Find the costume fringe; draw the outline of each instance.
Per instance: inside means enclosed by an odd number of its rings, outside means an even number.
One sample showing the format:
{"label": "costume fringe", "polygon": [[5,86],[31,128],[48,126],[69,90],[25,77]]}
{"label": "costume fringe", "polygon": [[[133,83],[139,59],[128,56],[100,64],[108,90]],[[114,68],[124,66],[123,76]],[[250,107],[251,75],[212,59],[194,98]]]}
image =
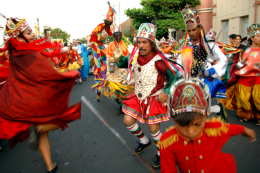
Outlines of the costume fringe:
{"label": "costume fringe", "polygon": [[179,141],[179,137],[178,134],[176,134],[169,136],[169,137],[162,141],[159,141],[157,145],[157,148],[158,146],[161,150],[164,149],[165,149],[170,146],[174,143]]}
{"label": "costume fringe", "polygon": [[[157,142],[157,147],[159,147],[161,149],[166,149],[166,148],[174,143],[179,141],[179,138],[177,133],[175,134],[174,134],[168,137],[162,141],[160,139],[158,143]],[[166,129],[166,133],[167,132],[171,130],[175,129],[175,126],[170,126],[170,127]]]}
{"label": "costume fringe", "polygon": [[211,137],[215,137],[223,135],[221,134],[223,133],[227,133],[229,129],[224,123],[219,116],[218,118],[213,117],[213,118],[209,120],[209,122],[214,123],[214,122],[218,122],[222,124],[222,126],[221,127],[211,128],[205,128],[205,133],[206,131],[207,136]]}

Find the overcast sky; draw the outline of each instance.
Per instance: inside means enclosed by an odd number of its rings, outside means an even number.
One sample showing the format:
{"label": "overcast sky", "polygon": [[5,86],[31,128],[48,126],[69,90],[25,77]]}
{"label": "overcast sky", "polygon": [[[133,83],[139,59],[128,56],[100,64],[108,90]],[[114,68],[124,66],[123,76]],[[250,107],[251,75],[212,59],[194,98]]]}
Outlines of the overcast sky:
{"label": "overcast sky", "polygon": [[[72,0],[68,1],[56,0],[43,0],[39,1],[33,0],[14,0],[10,1],[4,0],[6,1],[1,1],[0,12],[8,17],[17,17],[24,18],[32,25],[36,23],[38,17],[40,22],[40,32],[44,31],[43,30],[43,26],[47,25],[54,29],[54,28],[58,27],[65,31],[71,35],[71,39],[81,38],[86,36],[90,34],[98,24],[103,22],[103,20],[106,15],[108,8],[107,0]],[[141,8],[140,4],[141,0],[110,0],[110,5],[116,4],[115,9],[117,12],[116,23],[119,24],[119,7],[118,5],[120,1],[120,23],[121,23],[129,18],[123,12],[128,8]],[[4,26],[5,21],[0,19],[0,26]]]}

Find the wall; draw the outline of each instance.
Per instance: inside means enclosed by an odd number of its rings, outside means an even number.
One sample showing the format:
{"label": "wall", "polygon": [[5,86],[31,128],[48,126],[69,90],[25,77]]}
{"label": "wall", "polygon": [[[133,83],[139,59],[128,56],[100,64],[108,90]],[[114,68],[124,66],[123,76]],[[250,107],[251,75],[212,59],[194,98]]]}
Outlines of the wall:
{"label": "wall", "polygon": [[[224,21],[228,20],[229,21],[229,25],[228,34],[237,34],[241,35],[242,33],[243,17],[249,16],[248,17],[248,26],[249,26],[254,23],[254,11],[255,7],[254,6],[255,0],[213,0],[213,29],[218,33],[223,25]],[[256,23],[260,23],[260,5],[258,5],[257,8],[257,19]],[[218,41],[223,42],[223,31],[220,36]]]}
{"label": "wall", "polygon": [[133,34],[136,34],[136,30],[133,29],[132,20],[130,17],[129,19],[128,19],[122,23],[120,25],[122,31],[127,30],[127,29],[131,30],[132,35]]}
{"label": "wall", "polygon": [[204,28],[206,34],[212,27],[212,20],[213,4],[213,0],[201,0],[201,6],[198,6],[197,9],[198,9],[201,22],[201,23]]}
{"label": "wall", "polygon": [[[201,0],[201,5],[195,8],[191,8],[192,11],[198,10],[199,12],[200,20],[203,27],[205,27],[204,28],[206,34],[212,27],[213,17],[212,19],[213,11],[213,0]],[[182,39],[184,34],[184,31],[180,30],[179,29],[176,33],[177,37],[177,40]],[[181,11],[186,13],[187,9],[185,9]],[[170,30],[168,31],[170,32]],[[170,33],[168,34],[170,35]]]}

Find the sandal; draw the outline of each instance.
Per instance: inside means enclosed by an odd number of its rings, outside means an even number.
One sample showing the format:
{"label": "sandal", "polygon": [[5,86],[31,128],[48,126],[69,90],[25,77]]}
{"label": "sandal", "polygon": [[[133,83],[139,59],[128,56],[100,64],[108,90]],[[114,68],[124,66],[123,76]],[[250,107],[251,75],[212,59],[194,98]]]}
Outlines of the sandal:
{"label": "sandal", "polygon": [[256,126],[260,126],[260,119],[256,124]]}

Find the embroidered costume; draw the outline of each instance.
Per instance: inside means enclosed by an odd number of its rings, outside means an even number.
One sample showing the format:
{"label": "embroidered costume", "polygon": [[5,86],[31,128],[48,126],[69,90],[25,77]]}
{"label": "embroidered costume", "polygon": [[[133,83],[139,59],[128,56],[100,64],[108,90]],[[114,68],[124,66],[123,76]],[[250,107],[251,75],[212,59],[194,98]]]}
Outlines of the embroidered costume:
{"label": "embroidered costume", "polygon": [[161,173],[178,173],[176,165],[178,163],[178,167],[181,172],[189,172],[200,173],[204,172],[217,173],[223,172],[228,173],[236,173],[236,166],[234,158],[231,154],[223,153],[221,150],[224,145],[230,137],[238,135],[244,131],[244,127],[239,125],[231,124],[224,124],[219,120],[215,119],[211,119],[206,122],[203,132],[200,137],[192,141],[189,141],[182,137],[175,127],[170,128],[168,131],[163,134],[158,145],[160,146],[161,160]]}
{"label": "embroidered costume", "polygon": [[[127,79],[128,73],[128,72],[126,68],[119,68],[115,65],[118,61],[117,59],[121,57],[124,59],[125,58],[128,60],[130,57],[130,52],[132,51],[133,47],[129,41],[123,36],[123,37],[118,44],[115,38],[114,41],[109,43],[107,49],[107,65],[106,74],[105,78],[101,79],[99,83],[93,86],[97,88],[98,90],[102,92],[102,94],[109,98],[117,100],[117,102],[122,103],[122,99],[126,97],[134,92],[134,85],[128,85]],[[119,27],[115,24],[112,25],[112,30],[113,34],[118,33],[122,34]]]}
{"label": "embroidered costume", "polygon": [[[236,110],[238,117],[245,120],[249,120],[255,118],[259,121],[260,119],[260,96],[259,98],[260,92],[260,67],[256,64],[260,62],[260,48],[254,48],[248,47],[239,62],[244,58],[245,60],[244,65],[241,69],[237,69],[234,75],[234,80],[232,83],[228,83],[227,96],[227,101],[225,105],[227,109]],[[248,33],[249,39],[254,36],[260,33],[260,24],[252,24],[248,29]]]}
{"label": "embroidered costume", "polygon": [[[217,45],[213,48],[214,42],[207,41],[205,36],[204,34],[204,30],[202,27],[201,32],[199,38],[200,36],[200,41],[198,44],[194,45],[189,41],[188,41],[187,45],[192,47],[193,49],[194,58],[192,62],[191,76],[193,77],[197,77],[199,72],[201,71],[207,73],[207,74],[203,76],[208,76],[203,79],[205,83],[209,86],[211,97],[212,98],[216,97],[217,98],[219,102],[224,103],[226,98],[226,89],[224,83],[220,80],[218,78],[224,75],[227,65],[227,59],[226,57],[221,51]],[[185,22],[186,28],[201,26],[200,22],[200,18],[198,14],[198,11],[194,13],[193,13],[189,8],[187,12],[183,17]],[[179,55],[177,62],[181,64],[181,55]],[[212,64],[215,63],[216,61],[216,64]]]}
{"label": "embroidered costume", "polygon": [[[160,148],[161,158],[161,173],[178,173],[177,166],[181,172],[200,173],[206,172],[215,173],[225,172],[226,173],[235,173],[236,169],[235,160],[231,154],[226,154],[221,151],[222,147],[226,143],[230,136],[238,135],[244,131],[244,127],[239,125],[229,124],[224,124],[218,119],[214,118],[210,120],[207,120],[202,133],[199,137],[192,141],[187,139],[179,133],[176,127],[170,127],[162,136],[158,144]],[[209,90],[206,84],[199,79],[190,77],[190,70],[192,62],[192,52],[191,48],[184,48],[182,55],[182,59],[185,71],[185,78],[178,81],[171,87],[171,100],[169,103],[169,109],[171,116],[180,116],[188,112],[197,112],[205,116],[210,115],[210,104],[211,102]]]}
{"label": "embroidered costume", "polygon": [[[170,88],[173,83],[180,78],[179,70],[183,70],[179,66],[166,58],[163,53],[159,51],[159,48],[156,48],[149,57],[145,57],[140,54],[136,58],[135,55],[137,52],[137,48],[135,47],[132,52],[128,63],[128,58],[121,58],[119,62],[120,66],[118,67],[129,66],[130,76],[135,80],[135,89],[134,93],[126,98],[123,102],[123,107],[122,111],[124,112],[126,117],[130,117],[137,120],[141,123],[147,123],[150,127],[165,121],[169,121],[169,116],[167,113],[167,104],[161,102],[157,99],[159,95],[164,95],[163,92],[168,95],[170,92]],[[142,153],[146,147],[147,147],[151,144],[151,140],[144,134],[136,121],[134,124],[128,124],[127,129],[133,134],[138,137],[140,141],[138,147],[134,149],[138,154]],[[143,38],[147,39],[151,41],[155,44],[156,29],[153,24],[149,23],[143,23],[139,28],[137,38]],[[160,127],[156,126],[157,127],[156,131],[150,131],[153,138],[154,143],[157,144],[161,136]],[[154,169],[160,168],[160,152],[158,151],[155,157],[154,161],[152,165]]]}
{"label": "embroidered costume", "polygon": [[[123,112],[128,115],[132,117],[142,123],[153,124],[164,122],[169,120],[167,113],[167,108],[166,104],[161,103],[156,100],[156,98],[160,93],[164,92],[169,95],[171,85],[181,76],[176,71],[175,75],[170,68],[166,65],[165,60],[159,52],[155,52],[149,57],[142,57],[140,54],[139,56],[133,65],[133,75],[135,83],[135,93],[127,97],[130,98],[123,101]],[[145,23],[140,26],[137,37],[141,37],[149,39],[154,41],[155,37],[155,30],[154,25]],[[123,62],[127,63],[126,58],[122,58],[119,62],[123,67]]]}

